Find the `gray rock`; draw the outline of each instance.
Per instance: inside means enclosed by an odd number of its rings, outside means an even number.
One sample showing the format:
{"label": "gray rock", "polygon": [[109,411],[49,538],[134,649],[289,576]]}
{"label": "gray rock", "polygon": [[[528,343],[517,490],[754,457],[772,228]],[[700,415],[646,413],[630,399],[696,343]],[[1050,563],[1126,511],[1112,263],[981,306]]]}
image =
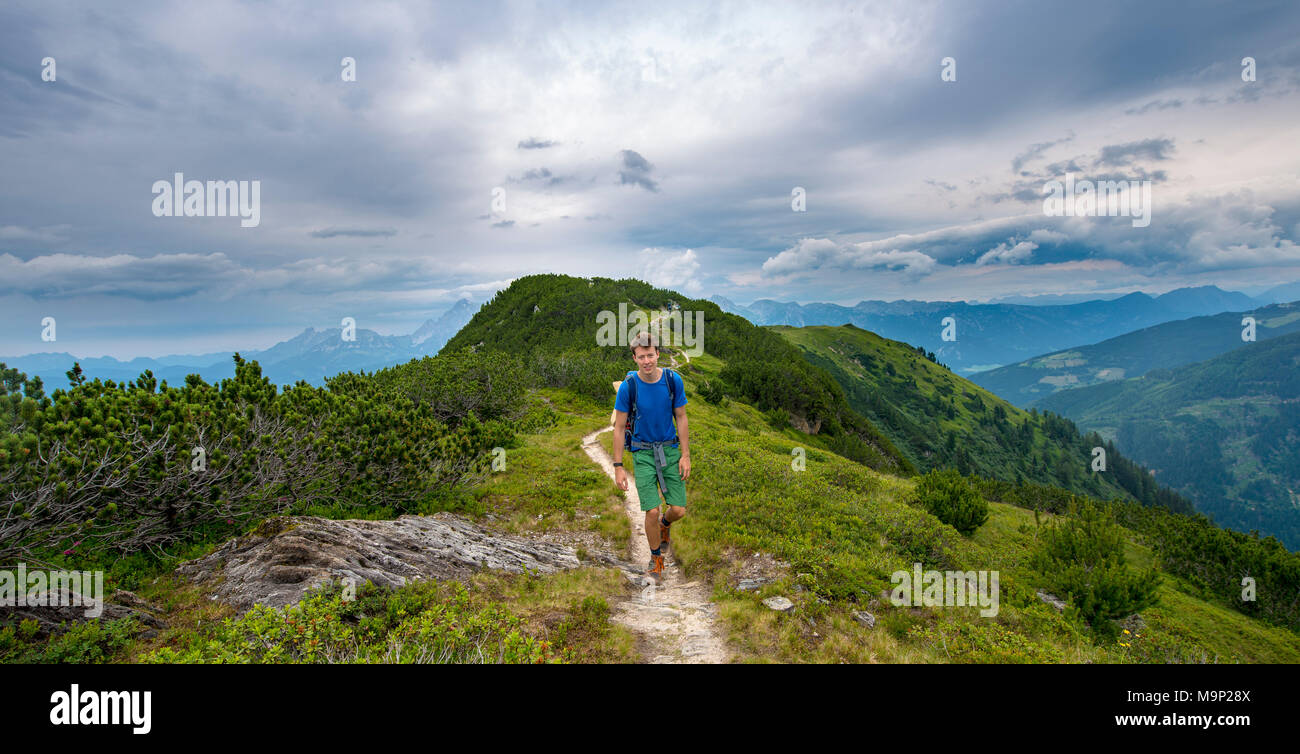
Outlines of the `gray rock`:
{"label": "gray rock", "polygon": [[1123,629],[1129,630],[1131,634],[1135,635],[1145,628],[1145,622],[1140,614],[1135,613],[1118,622],[1120,627]]}
{"label": "gray rock", "polygon": [[858,622],[870,628],[874,628],[876,620],[875,616],[871,613],[867,611],[855,611],[853,614],[853,618]]}
{"label": "gray rock", "polygon": [[1056,596],[1038,589],[1036,593],[1039,599],[1052,606],[1059,612],[1063,611],[1066,608],[1067,604],[1064,600]]}
{"label": "gray rock", "polygon": [[431,516],[405,516],[388,521],[332,520],[314,517],[284,517],[270,520],[253,534],[228,541],[211,555],[178,566],[177,572],[199,583],[215,583],[213,598],[232,605],[242,613],[257,603],[279,608],[299,602],[307,591],[332,579],[353,579],[358,586],[365,581],[394,589],[416,579],[459,579],[483,568],[519,573],[526,571],[548,573],[581,566],[573,548],[553,543],[494,534],[458,515],[441,513]]}
{"label": "gray rock", "polygon": [[794,605],[788,598],[781,596],[774,596],[763,600],[763,604],[771,609],[784,612],[792,609]]}
{"label": "gray rock", "polygon": [[737,587],[737,591],[756,591],[766,584],[770,583],[771,579],[765,578],[754,578],[752,579],[741,579]]}
{"label": "gray rock", "polygon": [[[61,634],[76,624],[92,620],[85,614],[90,606],[83,603],[68,587],[61,586],[53,591],[47,590],[43,601],[54,604],[38,605],[34,604],[0,606],[0,625],[17,625],[26,620],[33,620],[37,623],[36,637],[41,639]],[[110,599],[129,603],[119,604],[105,600],[98,619],[102,625],[121,618],[134,618],[142,625],[154,628],[165,628],[166,623],[143,608],[155,609],[129,592],[117,591]]]}

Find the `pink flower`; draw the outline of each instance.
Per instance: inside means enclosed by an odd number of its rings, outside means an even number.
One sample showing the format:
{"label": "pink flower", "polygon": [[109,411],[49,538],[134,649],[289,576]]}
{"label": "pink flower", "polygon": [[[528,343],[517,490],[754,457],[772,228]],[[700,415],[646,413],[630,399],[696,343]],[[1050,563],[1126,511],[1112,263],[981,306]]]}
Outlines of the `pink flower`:
{"label": "pink flower", "polygon": [[229,525],[233,525],[234,523],[233,519],[228,518],[227,520],[226,518],[226,523]]}

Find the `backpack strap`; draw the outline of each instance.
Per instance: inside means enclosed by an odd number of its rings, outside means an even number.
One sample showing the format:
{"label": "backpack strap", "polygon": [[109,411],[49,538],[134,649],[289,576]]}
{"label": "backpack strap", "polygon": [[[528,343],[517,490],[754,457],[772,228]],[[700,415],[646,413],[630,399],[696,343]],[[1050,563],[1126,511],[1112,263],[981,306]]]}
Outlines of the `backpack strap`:
{"label": "backpack strap", "polygon": [[628,390],[629,404],[628,417],[625,425],[624,442],[624,449],[631,449],[633,441],[632,436],[635,420],[636,408],[636,383],[635,372],[628,372],[625,378],[625,382],[628,383]]}

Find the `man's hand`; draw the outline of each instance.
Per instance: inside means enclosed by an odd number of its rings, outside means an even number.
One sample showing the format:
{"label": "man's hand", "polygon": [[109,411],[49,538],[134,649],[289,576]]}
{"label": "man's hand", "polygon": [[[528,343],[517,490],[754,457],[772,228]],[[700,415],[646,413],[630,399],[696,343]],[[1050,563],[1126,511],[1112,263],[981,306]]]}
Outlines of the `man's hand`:
{"label": "man's hand", "polygon": [[628,488],[628,481],[626,472],[623,466],[615,467],[615,482],[622,490],[626,491]]}
{"label": "man's hand", "polygon": [[682,480],[685,481],[689,476],[691,464],[689,456],[682,456],[679,460],[679,472]]}

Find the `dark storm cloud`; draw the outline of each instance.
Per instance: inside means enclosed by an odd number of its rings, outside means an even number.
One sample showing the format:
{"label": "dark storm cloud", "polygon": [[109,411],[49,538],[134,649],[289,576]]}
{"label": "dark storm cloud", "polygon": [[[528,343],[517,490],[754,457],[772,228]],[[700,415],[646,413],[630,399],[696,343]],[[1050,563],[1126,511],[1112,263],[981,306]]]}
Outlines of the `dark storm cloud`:
{"label": "dark storm cloud", "polygon": [[652,166],[645,158],[635,151],[624,149],[620,154],[622,161],[622,168],[619,172],[620,184],[627,185],[627,184],[638,185],[652,192],[659,192],[659,185],[649,177]]}
{"label": "dark storm cloud", "polygon": [[1128,166],[1136,159],[1144,159],[1160,161],[1170,159],[1170,154],[1174,148],[1172,139],[1156,138],[1121,144],[1104,146],[1093,165],[1112,166]]}
{"label": "dark storm cloud", "polygon": [[398,232],[394,229],[358,229],[336,228],[328,228],[319,230],[312,231],[310,235],[315,238],[356,237],[364,238],[371,237],[388,237],[395,236]]}

